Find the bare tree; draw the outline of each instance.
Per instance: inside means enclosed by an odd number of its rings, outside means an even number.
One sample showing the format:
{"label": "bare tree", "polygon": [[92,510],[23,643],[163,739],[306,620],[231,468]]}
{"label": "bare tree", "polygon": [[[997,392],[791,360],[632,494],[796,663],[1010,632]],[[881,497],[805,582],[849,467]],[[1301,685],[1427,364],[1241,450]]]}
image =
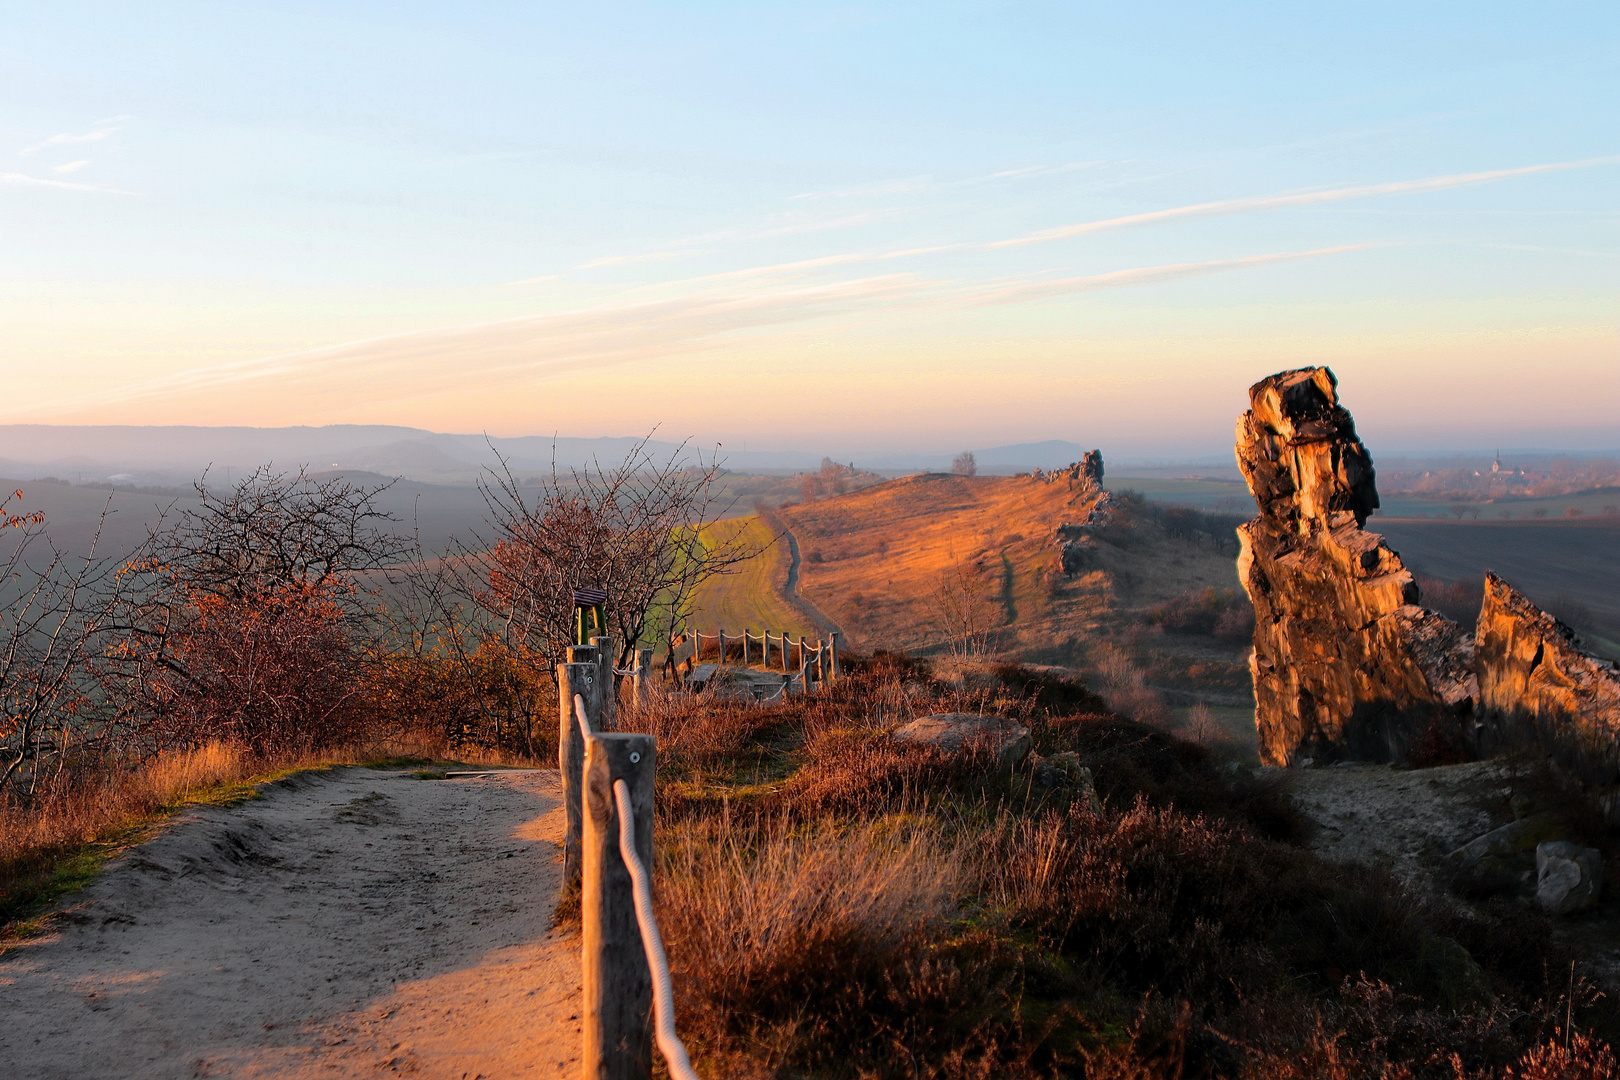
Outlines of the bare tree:
{"label": "bare tree", "polygon": [[999,612],[994,599],[994,590],[987,571],[981,561],[956,558],[940,575],[930,598],[937,629],[956,658],[965,659],[986,655]]}
{"label": "bare tree", "polygon": [[374,500],[390,485],[358,486],[340,478],[319,479],[260,468],[224,491],[197,482],[198,506],[161,519],[137,554],[122,566],[113,641],[106,658],[105,682],[121,711],[142,734],[157,743],[230,738],[261,748],[289,743],[314,744],[340,736],[337,721],[361,686],[357,674],[363,640],[380,625],[375,578],[408,550]]}
{"label": "bare tree", "polygon": [[955,458],[952,465],[952,474],[970,477],[976,475],[977,469],[975,455],[970,451],[964,451]]}
{"label": "bare tree", "polygon": [[[107,568],[96,560],[94,543],[87,558],[74,559],[51,547],[37,527],[44,523],[41,514],[7,514],[7,500],[0,500],[0,524],[23,532],[0,560],[0,755],[0,798],[31,798],[61,770],[72,745],[94,734],[94,681],[87,663],[105,621],[107,605],[97,591]],[[43,565],[29,565],[28,554],[44,546]]]}
{"label": "bare tree", "polygon": [[552,471],[527,493],[503,461],[481,481],[491,534],[461,548],[446,566],[458,582],[455,591],[486,617],[515,653],[549,673],[575,635],[573,592],[588,587],[606,591],[609,627],[620,645],[619,664],[627,665],[639,641],[671,637],[688,620],[698,585],[758,553],[740,535],[720,540],[707,528],[721,510],[716,491],[720,465],[680,446],[665,460],[655,460],[643,438],[617,466]]}

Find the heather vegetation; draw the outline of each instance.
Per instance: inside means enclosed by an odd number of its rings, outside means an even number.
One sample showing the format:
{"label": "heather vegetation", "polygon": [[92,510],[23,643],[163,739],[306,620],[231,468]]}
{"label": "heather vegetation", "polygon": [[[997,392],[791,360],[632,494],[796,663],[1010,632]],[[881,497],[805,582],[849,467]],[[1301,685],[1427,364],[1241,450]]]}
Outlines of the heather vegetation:
{"label": "heather vegetation", "polygon": [[[660,912],[675,973],[681,1027],[707,1076],[1598,1077],[1614,1067],[1606,1045],[1618,1018],[1561,951],[1544,916],[1507,901],[1468,905],[1415,891],[1381,870],[1323,862],[1303,846],[1309,827],[1292,806],[1281,778],[1231,766],[1219,753],[1123,715],[1077,681],[1013,664],[943,665],[878,653],[824,694],[763,707],[669,698],[637,722],[660,737]],[[892,738],[893,726],[914,716],[955,710],[997,711],[1031,727],[1038,757],[1072,754],[1095,776],[1100,808],[1078,786],[1046,786],[1028,766],[1002,773],[989,752],[952,755]]]}

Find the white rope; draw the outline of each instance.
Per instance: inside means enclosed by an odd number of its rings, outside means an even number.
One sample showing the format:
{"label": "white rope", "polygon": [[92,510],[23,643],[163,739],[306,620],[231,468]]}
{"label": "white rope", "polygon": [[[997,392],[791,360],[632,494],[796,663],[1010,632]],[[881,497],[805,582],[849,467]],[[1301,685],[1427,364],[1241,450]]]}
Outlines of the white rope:
{"label": "white rope", "polygon": [[690,1063],[688,1055],[675,1030],[671,982],[667,960],[653,910],[649,877],[634,846],[634,820],[629,788],[622,778],[613,784],[619,817],[620,830],[619,843],[621,856],[632,877],[636,916],[653,982],[655,1025],[655,1039],[674,1080],[700,1080]]}
{"label": "white rope", "polygon": [[574,697],[575,715],[583,737],[588,740],[594,737],[594,732],[587,714],[585,702],[582,695],[576,693]]}

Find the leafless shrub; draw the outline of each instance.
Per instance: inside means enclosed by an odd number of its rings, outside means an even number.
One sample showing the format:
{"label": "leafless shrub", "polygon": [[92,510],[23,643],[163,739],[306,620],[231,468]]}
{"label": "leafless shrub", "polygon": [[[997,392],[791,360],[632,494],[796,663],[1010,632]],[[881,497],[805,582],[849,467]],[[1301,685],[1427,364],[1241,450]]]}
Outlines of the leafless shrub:
{"label": "leafless shrub", "polygon": [[383,571],[407,550],[387,525],[393,520],[374,503],[387,484],[371,487],[260,468],[225,491],[197,482],[198,505],[159,522],[139,552],[122,567],[113,608],[112,642],[105,655],[105,684],[120,715],[147,745],[197,745],[223,737],[260,750],[291,745],[317,746],[352,737],[358,718],[348,707],[362,687],[359,672],[365,640],[379,629],[378,599],[367,587],[367,575]]}
{"label": "leafless shrub", "polygon": [[663,461],[654,460],[642,439],[616,467],[593,466],[541,478],[538,489],[528,493],[503,462],[481,481],[490,535],[462,547],[448,565],[455,594],[483,618],[487,632],[499,635],[513,654],[548,673],[575,637],[573,592],[581,586],[606,590],[609,623],[621,650],[617,663],[627,666],[638,642],[671,635],[686,622],[697,586],[758,553],[741,535],[718,541],[704,531],[721,510],[715,483],[722,472],[716,460],[689,455],[684,444]]}
{"label": "leafless shrub", "polygon": [[951,472],[956,475],[968,477],[976,476],[977,470],[976,459],[971,451],[964,451],[953,460]]}
{"label": "leafless shrub", "polygon": [[[107,599],[99,592],[108,571],[95,557],[93,543],[89,557],[76,560],[50,546],[40,529],[44,519],[38,513],[21,515],[5,511],[9,500],[0,500],[0,526],[16,530],[15,539],[0,562],[0,755],[0,802],[32,801],[60,777],[70,755],[94,739],[104,714],[95,707],[95,682],[88,665],[107,620]],[[39,553],[39,561],[30,562],[30,553]]]}
{"label": "leafless shrub", "polygon": [[941,572],[929,599],[936,630],[955,658],[960,659],[981,658],[988,654],[992,634],[1000,620],[1001,611],[995,600],[995,588],[983,560],[956,558]]}

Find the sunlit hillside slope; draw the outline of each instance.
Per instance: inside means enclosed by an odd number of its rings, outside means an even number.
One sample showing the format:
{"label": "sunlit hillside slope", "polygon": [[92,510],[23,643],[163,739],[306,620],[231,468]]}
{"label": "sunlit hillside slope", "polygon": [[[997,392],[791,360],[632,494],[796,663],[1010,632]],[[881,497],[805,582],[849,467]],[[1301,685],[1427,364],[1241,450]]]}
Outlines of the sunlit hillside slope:
{"label": "sunlit hillside slope", "polygon": [[1085,522],[1099,495],[1094,489],[1071,489],[1065,477],[1054,482],[1032,476],[986,477],[922,474],[780,512],[798,542],[802,558],[800,591],[840,626],[854,648],[939,649],[951,631],[939,601],[941,587],[968,569],[983,576],[996,606],[997,651],[1031,660],[1071,664],[1082,659],[1089,643],[1122,629],[1141,610],[1197,589],[1236,587],[1232,551],[1169,537],[1151,523],[1120,514],[1082,570],[1069,578],[1060,573],[1058,526]]}

